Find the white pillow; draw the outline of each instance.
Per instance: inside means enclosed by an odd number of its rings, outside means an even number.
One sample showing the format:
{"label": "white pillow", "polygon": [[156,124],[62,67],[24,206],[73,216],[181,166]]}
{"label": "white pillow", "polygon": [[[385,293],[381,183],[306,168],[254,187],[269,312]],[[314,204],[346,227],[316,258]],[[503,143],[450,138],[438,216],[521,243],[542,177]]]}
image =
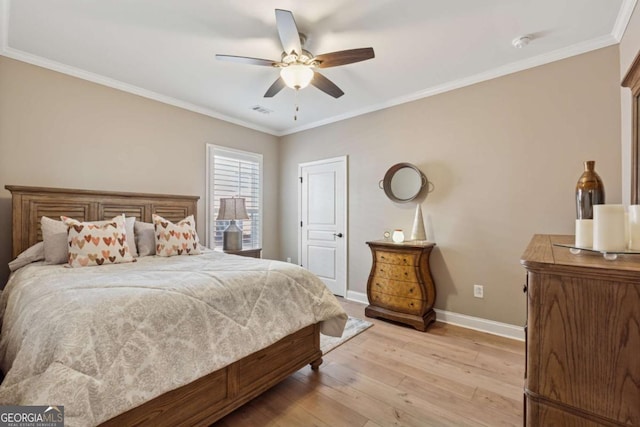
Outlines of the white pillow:
{"label": "white pillow", "polygon": [[41,219],[41,228],[44,245],[45,264],[62,264],[67,262],[68,257],[67,227],[62,221],[58,221],[44,216]]}
{"label": "white pillow", "polygon": [[[63,264],[68,262],[68,233],[67,226],[61,221],[56,220],[43,216],[41,219],[41,227],[44,244],[44,254],[45,264]],[[129,248],[130,252],[134,257],[138,256],[137,248],[135,242],[134,233],[135,217],[126,217],[126,222],[125,226],[128,239]],[[102,225],[111,221],[96,221],[95,224]]]}
{"label": "white pillow", "polygon": [[44,247],[44,242],[38,242],[20,254],[13,260],[8,264],[11,272],[15,271],[24,266],[34,262],[41,261],[45,259]]}
{"label": "white pillow", "polygon": [[136,220],[134,229],[135,231],[135,242],[137,246],[138,254],[141,257],[157,254],[156,253],[155,233],[154,226],[152,223],[137,221]]}
{"label": "white pillow", "polygon": [[135,240],[135,224],[136,220],[135,217],[125,217],[125,225],[127,237],[127,243],[128,243],[131,255],[138,258],[138,252]]}

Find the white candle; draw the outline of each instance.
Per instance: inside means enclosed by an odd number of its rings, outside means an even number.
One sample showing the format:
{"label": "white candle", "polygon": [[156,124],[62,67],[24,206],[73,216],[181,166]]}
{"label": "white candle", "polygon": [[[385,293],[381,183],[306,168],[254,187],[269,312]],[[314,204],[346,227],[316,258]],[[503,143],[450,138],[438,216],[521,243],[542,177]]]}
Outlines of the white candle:
{"label": "white candle", "polygon": [[400,229],[395,229],[392,235],[392,240],[396,243],[400,243],[404,242],[404,234],[402,230]]}
{"label": "white candle", "polygon": [[593,249],[603,251],[622,251],[626,249],[627,243],[625,237],[625,213],[623,205],[593,205],[594,212],[593,243]]}
{"label": "white candle", "polygon": [[628,226],[629,232],[629,249],[634,250],[640,250],[640,205],[633,205],[629,207],[629,222]]}
{"label": "white candle", "polygon": [[576,222],[575,235],[576,233],[575,242],[575,246],[581,248],[593,248],[593,220],[589,219],[577,219]]}

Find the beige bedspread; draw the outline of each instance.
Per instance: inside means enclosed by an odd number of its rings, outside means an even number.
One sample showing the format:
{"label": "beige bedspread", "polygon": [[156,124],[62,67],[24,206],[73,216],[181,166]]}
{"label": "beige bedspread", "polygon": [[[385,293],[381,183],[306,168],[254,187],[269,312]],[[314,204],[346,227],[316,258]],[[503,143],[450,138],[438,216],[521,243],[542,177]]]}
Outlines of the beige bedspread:
{"label": "beige bedspread", "polygon": [[271,344],[297,330],[320,321],[323,334],[339,336],[348,317],[335,298],[318,278],[298,266],[281,262],[239,257],[209,251],[203,255],[166,258],[144,257],[135,263],[71,269],[60,266],[31,265],[17,271],[11,278],[0,300],[2,331],[0,343],[0,366],[6,376],[0,388],[0,404],[64,405],[66,426],[95,425],[170,390],[177,388]]}

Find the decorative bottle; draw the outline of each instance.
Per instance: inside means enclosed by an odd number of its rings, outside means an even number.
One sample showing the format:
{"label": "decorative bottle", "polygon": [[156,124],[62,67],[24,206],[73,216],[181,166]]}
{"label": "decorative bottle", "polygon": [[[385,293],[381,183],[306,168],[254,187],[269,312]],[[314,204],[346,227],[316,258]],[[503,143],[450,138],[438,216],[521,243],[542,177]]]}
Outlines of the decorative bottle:
{"label": "decorative bottle", "polygon": [[605,204],[605,191],[603,183],[600,177],[595,171],[595,161],[584,161],[584,172],[580,177],[576,185],[576,211],[577,219],[593,219],[593,205]]}

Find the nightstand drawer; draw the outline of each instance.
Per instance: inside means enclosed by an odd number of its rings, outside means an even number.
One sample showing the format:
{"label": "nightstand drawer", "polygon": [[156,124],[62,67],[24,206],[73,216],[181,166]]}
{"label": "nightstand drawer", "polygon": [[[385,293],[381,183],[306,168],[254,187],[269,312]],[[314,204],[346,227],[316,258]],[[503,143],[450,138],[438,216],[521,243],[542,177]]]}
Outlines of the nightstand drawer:
{"label": "nightstand drawer", "polygon": [[374,277],[371,282],[371,291],[383,293],[392,296],[399,296],[404,298],[419,299],[423,298],[420,286],[417,282],[400,281],[386,278]]}
{"label": "nightstand drawer", "polygon": [[377,262],[381,263],[385,263],[398,265],[413,266],[415,265],[415,256],[411,254],[407,254],[382,251],[376,251],[376,258]]}
{"label": "nightstand drawer", "polygon": [[386,308],[397,312],[418,315],[420,315],[424,305],[424,303],[421,299],[406,298],[390,295],[384,293],[371,290],[371,299],[370,304],[380,307]]}
{"label": "nightstand drawer", "polygon": [[415,268],[414,266],[404,265],[400,265],[381,263],[376,263],[375,272],[374,274],[376,278],[383,278],[396,280],[400,280],[410,282],[417,282],[417,278]]}

